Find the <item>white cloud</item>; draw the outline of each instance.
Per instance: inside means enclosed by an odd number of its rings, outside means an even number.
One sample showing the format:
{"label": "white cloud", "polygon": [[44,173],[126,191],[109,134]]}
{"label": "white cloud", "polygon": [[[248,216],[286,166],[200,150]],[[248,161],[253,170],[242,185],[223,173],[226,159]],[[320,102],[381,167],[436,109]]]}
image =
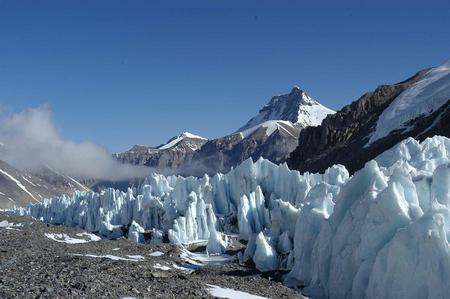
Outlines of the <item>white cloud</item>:
{"label": "white cloud", "polygon": [[120,180],[135,177],[141,177],[150,173],[150,168],[122,164],[113,159],[106,149],[90,141],[76,142],[62,138],[53,121],[51,110],[47,107],[32,108],[9,116],[1,116],[0,121],[0,142],[5,145],[0,154],[0,159],[4,160],[14,166],[23,169],[35,169],[43,165],[53,168],[68,175],[80,178],[88,178],[110,180]]}

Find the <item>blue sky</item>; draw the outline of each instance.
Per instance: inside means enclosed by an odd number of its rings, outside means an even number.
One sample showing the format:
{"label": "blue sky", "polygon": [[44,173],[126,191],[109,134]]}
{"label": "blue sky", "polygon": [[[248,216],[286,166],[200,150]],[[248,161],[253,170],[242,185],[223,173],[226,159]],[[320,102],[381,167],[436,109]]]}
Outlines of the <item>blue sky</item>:
{"label": "blue sky", "polygon": [[333,109],[338,109],[380,84],[401,81],[422,68],[439,64],[450,59],[450,1],[340,1],[229,1],[124,1],[106,0],[84,1],[43,1],[0,0],[0,101],[2,108],[10,113],[42,105],[50,106],[59,130],[64,137],[79,141],[87,139],[97,142],[111,151],[123,150],[134,144],[156,145],[183,131],[187,131],[212,138],[232,132],[254,115],[273,95],[289,92],[292,86],[298,85],[319,101]]}

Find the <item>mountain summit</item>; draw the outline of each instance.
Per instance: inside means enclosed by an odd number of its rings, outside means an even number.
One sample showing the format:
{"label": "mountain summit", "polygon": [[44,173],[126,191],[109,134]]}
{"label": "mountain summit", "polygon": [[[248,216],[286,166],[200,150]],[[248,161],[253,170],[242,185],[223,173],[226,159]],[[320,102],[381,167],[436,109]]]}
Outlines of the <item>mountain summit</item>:
{"label": "mountain summit", "polygon": [[299,124],[303,127],[310,126],[316,126],[320,125],[323,119],[329,114],[333,114],[334,111],[325,107],[313,99],[305,92],[296,85],[289,94],[275,96],[270,100],[268,104],[263,107],[256,116],[251,119],[242,127],[238,131],[243,131],[263,123],[270,120],[278,120],[289,121],[293,124]]}
{"label": "mountain summit", "polygon": [[113,154],[113,157],[122,162],[137,165],[143,165],[160,169],[174,169],[179,167],[181,163],[191,158],[194,152],[200,149],[207,141],[207,139],[197,135],[187,132],[181,134],[170,139],[164,144],[155,147],[140,145],[136,145],[126,152]]}
{"label": "mountain summit", "polygon": [[157,147],[158,150],[162,150],[171,148],[183,141],[188,141],[186,142],[193,141],[191,142],[190,142],[192,150],[195,150],[201,147],[201,145],[205,142],[201,142],[207,140],[206,138],[187,132],[183,132],[183,133],[177,136],[170,139],[167,143]]}
{"label": "mountain summit", "polygon": [[186,132],[171,139],[166,143],[157,147],[137,146],[126,152],[115,154],[115,158],[125,163],[144,165],[179,174],[201,176],[206,173],[211,174],[228,171],[248,158],[256,160],[262,157],[276,163],[284,162],[297,145],[300,131],[308,126],[318,126],[327,115],[335,113],[314,100],[298,87],[294,87],[289,94],[274,96],[259,112],[237,131],[231,134],[211,140]]}

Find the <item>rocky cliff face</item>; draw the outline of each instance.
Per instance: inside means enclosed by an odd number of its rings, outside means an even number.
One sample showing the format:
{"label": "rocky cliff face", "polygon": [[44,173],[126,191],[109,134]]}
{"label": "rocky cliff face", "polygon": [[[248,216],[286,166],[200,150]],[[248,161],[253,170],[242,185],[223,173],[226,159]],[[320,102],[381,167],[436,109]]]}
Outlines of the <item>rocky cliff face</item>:
{"label": "rocky cliff face", "polygon": [[[374,158],[407,137],[413,137],[421,141],[429,136],[438,135],[450,136],[450,124],[449,98],[440,103],[444,103],[436,109],[421,113],[404,123],[400,129],[393,127],[390,133],[370,143],[370,139],[379,124],[379,119],[383,112],[405,91],[412,88],[417,88],[427,80],[426,76],[431,71],[427,69],[422,71],[405,81],[392,85],[382,85],[375,90],[364,95],[356,101],[343,108],[335,114],[327,116],[319,127],[308,127],[300,132],[298,147],[293,151],[288,160],[289,167],[300,171],[321,172],[333,164],[344,164],[351,173],[362,168],[366,162]],[[443,89],[447,86],[436,86],[436,82],[429,88]],[[424,99],[425,104],[433,99]],[[420,89],[418,93],[425,94]],[[411,98],[405,101],[415,100]],[[406,117],[400,115],[395,117]]]}
{"label": "rocky cliff face", "polygon": [[238,165],[246,159],[251,158],[255,161],[259,158],[263,157],[273,162],[278,163],[285,161],[292,150],[294,150],[298,142],[298,136],[302,127],[289,122],[277,121],[264,122],[265,125],[253,128],[251,134],[245,131],[209,141],[202,146],[199,150],[195,152],[192,158],[183,164],[180,173],[184,175],[189,175],[200,176],[206,173],[211,175],[219,172],[223,173]]}

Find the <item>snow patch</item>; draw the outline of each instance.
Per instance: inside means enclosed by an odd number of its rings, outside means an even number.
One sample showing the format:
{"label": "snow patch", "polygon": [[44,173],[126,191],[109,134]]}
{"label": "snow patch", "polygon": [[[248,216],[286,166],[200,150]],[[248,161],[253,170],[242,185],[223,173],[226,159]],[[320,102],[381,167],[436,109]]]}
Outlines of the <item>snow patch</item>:
{"label": "snow patch", "polygon": [[17,186],[32,197],[36,202],[39,202],[26,188],[21,182],[5,171],[1,169],[0,168],[0,173],[1,173],[6,176],[11,180],[16,183]]}
{"label": "snow patch", "polygon": [[[96,258],[104,258],[116,261],[126,261],[139,262],[143,260],[145,258],[141,256],[128,256],[128,258],[121,257],[113,255],[102,255],[84,254],[71,254],[69,255],[76,256]],[[133,257],[137,257],[138,258],[133,258]]]}
{"label": "snow patch", "polygon": [[164,253],[159,251],[156,251],[151,253],[148,255],[155,257],[159,257],[164,255]]}
{"label": "snow patch", "polygon": [[171,270],[171,268],[167,266],[159,264],[159,263],[156,264],[152,267],[159,270],[167,271]]}
{"label": "snow patch", "polygon": [[132,259],[139,260],[144,260],[145,258],[144,256],[140,255],[127,255],[127,257]]}
{"label": "snow patch", "polygon": [[218,298],[223,298],[244,299],[267,299],[267,297],[263,297],[255,295],[250,294],[250,293],[239,291],[233,289],[227,288],[223,288],[215,285],[207,284],[208,288],[207,289],[211,296]]}
{"label": "snow patch", "polygon": [[81,244],[85,243],[98,241],[102,239],[101,238],[93,234],[85,233],[80,233],[76,235],[79,237],[86,237],[82,239],[70,237],[69,235],[62,233],[45,233],[45,236],[50,239],[57,242],[69,244]]}
{"label": "snow patch", "polygon": [[278,121],[270,120],[260,124],[240,132],[239,131],[240,137],[244,139],[249,137],[250,136],[261,127],[266,129],[265,135],[268,137],[272,135],[275,131],[282,129],[286,131],[287,131],[285,127],[284,126],[294,127],[292,123],[289,121],[284,121],[276,120]]}
{"label": "snow patch", "polygon": [[66,177],[68,178],[81,188],[84,191],[91,191],[88,188],[76,180],[69,176]]}
{"label": "snow patch", "polygon": [[195,270],[196,269],[189,265],[184,265],[180,266],[176,264],[172,264],[173,268],[185,272],[189,274],[192,274]]}
{"label": "snow patch", "polygon": [[13,228],[21,227],[24,225],[21,223],[11,223],[5,220],[0,222],[0,228],[12,229]]}
{"label": "snow patch", "polygon": [[236,260],[236,258],[237,257],[224,254],[219,255],[215,255],[196,253],[191,252],[185,249],[184,248],[182,252],[180,255],[181,258],[187,262],[193,265],[200,266],[202,266],[210,264],[220,264],[232,262]]}
{"label": "snow patch", "polygon": [[77,233],[76,236],[81,237],[86,237],[88,241],[100,241],[101,239],[100,237],[96,235],[91,233],[84,232],[82,233]]}
{"label": "snow patch", "polygon": [[34,183],[29,180],[24,176],[22,174],[22,178],[27,182],[33,186],[36,186]]}

